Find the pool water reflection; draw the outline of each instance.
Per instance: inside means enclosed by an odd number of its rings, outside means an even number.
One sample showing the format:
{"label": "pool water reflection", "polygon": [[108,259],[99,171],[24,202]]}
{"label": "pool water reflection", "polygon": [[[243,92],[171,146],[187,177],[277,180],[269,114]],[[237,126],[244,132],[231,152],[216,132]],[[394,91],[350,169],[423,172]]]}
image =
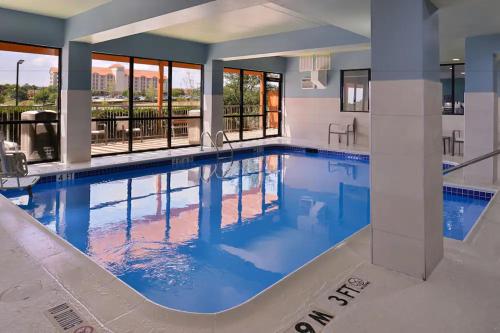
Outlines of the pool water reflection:
{"label": "pool water reflection", "polygon": [[[51,230],[65,239],[149,299],[165,306],[185,311],[213,313],[239,305],[369,224],[369,166],[367,162],[338,159],[328,156],[278,151],[257,154],[236,155],[234,162],[196,162],[181,170],[168,166],[80,179],[64,184],[48,183],[35,186],[32,201],[24,193],[8,192],[10,198]],[[460,203],[445,207],[459,211],[462,207]],[[458,216],[451,211],[450,216]]]}

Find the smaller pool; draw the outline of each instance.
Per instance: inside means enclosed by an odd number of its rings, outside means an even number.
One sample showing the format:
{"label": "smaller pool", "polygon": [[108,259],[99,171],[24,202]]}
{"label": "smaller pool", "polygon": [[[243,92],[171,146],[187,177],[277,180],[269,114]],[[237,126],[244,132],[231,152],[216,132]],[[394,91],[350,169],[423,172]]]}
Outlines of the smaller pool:
{"label": "smaller pool", "polygon": [[476,197],[468,196],[452,193],[444,192],[443,197],[443,230],[444,236],[450,238],[458,240],[464,240],[478,219],[490,200],[489,196],[487,197]]}

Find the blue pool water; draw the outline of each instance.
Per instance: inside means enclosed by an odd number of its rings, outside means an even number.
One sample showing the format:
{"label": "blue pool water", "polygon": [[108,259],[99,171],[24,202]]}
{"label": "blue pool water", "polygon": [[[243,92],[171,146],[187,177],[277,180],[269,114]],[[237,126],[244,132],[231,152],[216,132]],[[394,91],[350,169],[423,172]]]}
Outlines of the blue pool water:
{"label": "blue pool water", "polygon": [[[35,186],[32,201],[22,192],[7,192],[7,196],[47,227],[65,239],[122,280],[151,300],[168,307],[188,311],[210,313],[224,310],[240,304],[268,287],[369,224],[369,162],[351,160],[319,154],[275,150],[257,154],[238,154],[232,163],[194,162],[181,169],[167,166],[82,178],[64,184],[46,183]],[[444,194],[444,232],[447,237],[463,239],[488,201],[456,195]]]}

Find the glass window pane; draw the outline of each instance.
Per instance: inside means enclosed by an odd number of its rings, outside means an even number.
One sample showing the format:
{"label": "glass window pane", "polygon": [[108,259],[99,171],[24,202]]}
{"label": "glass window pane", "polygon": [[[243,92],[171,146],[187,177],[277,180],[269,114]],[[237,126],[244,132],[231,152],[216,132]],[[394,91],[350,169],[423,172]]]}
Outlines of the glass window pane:
{"label": "glass window pane", "polygon": [[190,116],[199,117],[201,108],[201,65],[173,63],[172,72],[172,117],[186,117]]}
{"label": "glass window pane", "polygon": [[167,129],[166,122],[163,118],[168,117],[168,63],[163,61],[135,58],[134,62],[133,101],[134,105],[133,109],[134,125],[132,129],[133,135],[133,139],[132,150],[139,151],[164,148],[168,148]]}
{"label": "glass window pane", "polygon": [[191,145],[199,145],[200,141],[201,129],[201,118],[177,118],[172,120],[172,127],[171,131],[172,135],[172,147],[186,146]]}
{"label": "glass window pane", "polygon": [[453,91],[452,80],[452,66],[448,65],[443,65],[445,66],[441,66],[440,78],[442,85],[443,100],[442,98],[443,105],[443,114],[453,114],[453,94],[452,89]]}
{"label": "glass window pane", "polygon": [[369,70],[348,70],[342,72],[343,78],[343,105],[342,111],[356,112],[357,111],[369,111]]}
{"label": "glass window pane", "polygon": [[263,138],[263,117],[261,116],[257,116],[255,117],[244,117],[243,120],[243,138],[244,140],[249,139]]}
{"label": "glass window pane", "polygon": [[263,112],[264,101],[263,99],[264,87],[263,72],[243,71],[243,115],[261,115]]}
{"label": "glass window pane", "polygon": [[125,135],[128,137],[132,132],[132,146],[134,151],[141,151],[157,149],[168,148],[168,119],[153,118],[151,119],[134,119],[132,122],[133,126],[130,132],[127,128]]}
{"label": "glass window pane", "polygon": [[[25,153],[29,162],[39,162],[59,159],[58,153],[59,145],[57,132],[59,112],[58,100],[59,96],[59,50],[48,48],[0,42],[0,129],[4,135],[8,148],[17,149]],[[5,123],[20,120],[33,122],[22,124]]]}
{"label": "glass window pane", "polygon": [[266,128],[266,136],[271,136],[280,134],[279,133],[279,113],[277,112],[269,112],[267,113]]}
{"label": "glass window pane", "polygon": [[224,85],[223,89],[224,109],[224,116],[236,116],[240,114],[240,71],[233,69],[229,69],[225,68],[224,71]]}
{"label": "glass window pane", "polygon": [[[224,103],[224,126],[223,128],[230,141],[240,141],[239,131],[240,133],[240,120],[239,116],[241,111],[240,106],[241,98],[240,89],[240,70],[238,69],[225,68],[224,71],[223,95]],[[227,141],[225,137],[223,141]]]}
{"label": "glass window pane", "polygon": [[455,71],[455,81],[454,83],[455,93],[454,114],[464,114],[464,102],[465,80],[465,65],[455,65],[454,69]]}
{"label": "glass window pane", "polygon": [[[58,121],[46,123],[36,122],[17,124],[12,124],[0,123],[0,131],[8,134],[5,144],[8,151],[22,151],[26,156],[28,162],[38,162],[54,160],[58,158]],[[48,112],[52,114],[52,110]],[[54,120],[56,120],[54,115]]]}
{"label": "glass window pane", "polygon": [[279,110],[280,102],[280,83],[278,82],[272,81],[268,81],[266,85],[266,111],[271,112],[276,112],[281,110]]}
{"label": "glass window pane", "polygon": [[273,73],[267,73],[266,77],[269,79],[280,80],[281,76],[281,74]]}
{"label": "glass window pane", "polygon": [[[226,134],[230,141],[239,141],[240,139],[239,135],[240,123],[240,118],[238,117],[225,117],[224,120],[224,130]],[[223,140],[227,141],[226,139]]]}
{"label": "glass window pane", "polygon": [[92,126],[91,130],[92,138],[92,156],[106,154],[128,152],[128,147],[127,136],[129,112],[128,102],[129,90],[129,58],[125,57],[99,54],[93,54],[92,61],[92,75],[91,79],[92,99]]}

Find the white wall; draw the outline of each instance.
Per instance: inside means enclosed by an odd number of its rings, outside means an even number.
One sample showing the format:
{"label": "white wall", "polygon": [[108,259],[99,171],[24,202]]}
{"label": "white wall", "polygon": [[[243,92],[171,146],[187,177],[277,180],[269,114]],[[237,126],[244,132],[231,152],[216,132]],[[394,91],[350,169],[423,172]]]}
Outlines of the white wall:
{"label": "white wall", "polygon": [[443,135],[444,136],[451,136],[453,130],[461,130],[463,135],[464,134],[465,128],[465,117],[462,115],[443,115],[442,119]]}
{"label": "white wall", "polygon": [[[283,132],[284,136],[307,140],[326,145],[328,137],[328,124],[337,120],[344,115],[352,115],[357,119],[358,143],[368,149],[369,145],[370,113],[352,112],[345,113],[340,111],[340,70],[348,69],[367,68],[371,67],[370,51],[335,53],[332,59],[333,70],[329,71],[327,90],[301,90],[300,85],[300,79],[306,75],[298,72],[298,58],[289,58],[285,78],[285,101]],[[453,130],[460,130],[465,133],[465,117],[461,115],[444,115],[442,121],[443,135],[451,136]]]}
{"label": "white wall", "polygon": [[[300,88],[301,80],[306,74],[299,72],[299,58],[289,58],[287,62],[287,71],[285,76],[284,105],[284,113],[283,136],[310,141],[321,144],[327,144],[329,123],[337,121],[341,116],[355,116],[357,124],[357,143],[369,149],[369,142],[370,114],[362,112],[340,112],[340,71],[346,69],[361,69],[370,67],[370,51],[361,51],[359,52],[348,52],[333,54],[332,59],[332,69],[328,73],[328,81],[327,88],[323,90],[316,89],[312,90],[304,90]],[[332,140],[337,140],[337,137],[332,137]]]}
{"label": "white wall", "polygon": [[[285,98],[284,136],[311,141],[322,144],[327,144],[328,140],[328,127],[329,123],[338,121],[340,117],[347,115],[354,115],[357,125],[357,143],[368,148],[369,144],[370,113],[346,113],[340,112],[340,98]],[[332,136],[332,142],[338,139],[336,136]]]}

